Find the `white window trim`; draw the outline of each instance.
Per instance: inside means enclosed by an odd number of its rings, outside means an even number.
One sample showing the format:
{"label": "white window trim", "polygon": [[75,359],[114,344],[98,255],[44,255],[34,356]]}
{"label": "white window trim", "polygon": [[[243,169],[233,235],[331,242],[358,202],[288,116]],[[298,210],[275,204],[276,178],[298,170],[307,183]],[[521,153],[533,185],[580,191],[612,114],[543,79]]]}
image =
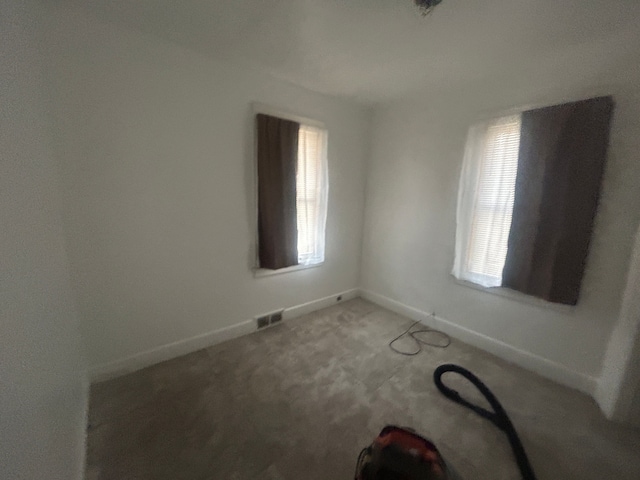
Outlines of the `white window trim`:
{"label": "white window trim", "polygon": [[255,278],[268,277],[270,276],[294,272],[318,267],[322,266],[326,262],[322,262],[313,264],[304,265],[306,264],[295,265],[275,270],[268,269],[264,269],[256,267],[253,270],[253,274]]}
{"label": "white window trim", "polygon": [[575,311],[577,305],[568,305],[550,302],[540,298],[522,293],[505,287],[487,287],[462,279],[458,279],[452,274],[451,276],[456,284],[462,286],[508,299],[520,303],[524,303],[533,306],[567,314]]}
{"label": "white window trim", "polygon": [[[264,114],[299,123],[326,130],[326,126],[323,122],[307,117],[295,114],[283,109],[256,102],[252,103],[252,118],[255,118],[255,115],[260,114]],[[257,146],[257,142],[255,142],[256,148]]]}
{"label": "white window trim", "polygon": [[254,249],[253,262],[251,268],[254,278],[258,278],[294,272],[323,266],[326,261],[326,249],[324,261],[311,264],[302,264],[275,270],[259,268],[259,253],[258,248],[259,244],[258,225],[258,198],[257,194],[258,188],[257,145],[257,136],[255,133],[254,119],[257,114],[264,114],[295,122],[328,131],[323,122],[307,117],[291,113],[284,109],[258,102],[251,103],[251,116],[252,154],[251,158],[253,178],[252,200],[253,210],[252,227],[254,232],[253,251]]}

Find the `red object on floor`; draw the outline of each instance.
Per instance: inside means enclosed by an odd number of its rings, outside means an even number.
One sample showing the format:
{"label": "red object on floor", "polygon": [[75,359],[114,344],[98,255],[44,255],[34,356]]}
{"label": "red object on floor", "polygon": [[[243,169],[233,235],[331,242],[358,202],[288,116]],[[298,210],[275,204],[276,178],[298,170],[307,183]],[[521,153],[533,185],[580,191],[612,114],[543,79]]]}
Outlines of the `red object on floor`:
{"label": "red object on floor", "polygon": [[448,478],[446,464],[433,443],[411,430],[395,426],[386,426],[370,446],[363,450],[358,460],[355,480],[432,480]]}

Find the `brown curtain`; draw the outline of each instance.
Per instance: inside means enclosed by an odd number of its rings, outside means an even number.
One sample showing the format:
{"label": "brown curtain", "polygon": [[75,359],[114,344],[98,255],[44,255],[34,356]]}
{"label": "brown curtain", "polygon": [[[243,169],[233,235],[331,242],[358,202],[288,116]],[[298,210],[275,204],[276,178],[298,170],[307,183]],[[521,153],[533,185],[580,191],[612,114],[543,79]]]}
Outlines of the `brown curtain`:
{"label": "brown curtain", "polygon": [[508,250],[503,273],[503,286],[553,302],[573,305],[577,303],[591,236],[594,217],[597,209],[602,175],[605,164],[613,102],[610,96],[523,112],[512,223],[508,243]]}
{"label": "brown curtain", "polygon": [[278,269],[298,264],[297,241],[296,194],[296,177],[299,123],[262,114],[257,114],[257,121],[258,202],[259,262],[261,268]]}

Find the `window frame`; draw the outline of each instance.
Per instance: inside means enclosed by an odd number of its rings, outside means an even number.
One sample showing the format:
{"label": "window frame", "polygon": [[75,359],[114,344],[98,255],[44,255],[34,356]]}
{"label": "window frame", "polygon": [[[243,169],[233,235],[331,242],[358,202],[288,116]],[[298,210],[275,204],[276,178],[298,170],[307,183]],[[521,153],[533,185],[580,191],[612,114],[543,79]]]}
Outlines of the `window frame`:
{"label": "window frame", "polygon": [[[325,259],[321,262],[310,264],[301,264],[275,270],[262,268],[259,265],[259,256],[258,247],[259,243],[258,226],[258,194],[257,149],[257,136],[255,133],[254,119],[257,114],[264,114],[299,123],[306,126],[317,128],[324,131],[325,139],[325,149],[328,149],[328,130],[324,123],[318,120],[292,113],[288,110],[257,102],[251,103],[250,128],[252,146],[250,159],[253,182],[251,194],[252,216],[251,220],[252,224],[253,236],[252,250],[250,270],[256,278],[289,273],[323,266],[326,262],[326,248],[325,251]],[[326,244],[326,233],[325,235],[325,246]],[[326,180],[329,181],[328,174]]]}
{"label": "window frame", "polygon": [[464,157],[459,177],[456,223],[455,251],[452,274],[457,281],[476,286],[487,291],[502,288],[501,285],[493,284],[495,277],[485,273],[474,272],[469,269],[470,255],[472,248],[474,225],[478,208],[478,195],[483,162],[479,161],[487,145],[488,135],[491,128],[513,117],[520,116],[520,111],[478,119],[469,126],[465,139]]}
{"label": "window frame", "polygon": [[[452,270],[450,277],[455,285],[464,288],[490,294],[511,301],[565,314],[575,311],[576,306],[567,305],[549,302],[543,299],[500,286],[486,287],[478,283],[465,279],[457,278]],[[475,119],[466,130],[464,138],[464,143],[465,153],[469,129],[478,124],[518,114],[529,109],[540,108],[537,104],[529,106],[500,112],[496,114]],[[460,196],[465,194],[461,190],[460,184],[458,187],[458,202],[460,202]],[[467,248],[468,232],[467,237],[464,242],[464,248]],[[456,230],[456,242],[458,241]]]}
{"label": "window frame", "polygon": [[[315,165],[317,176],[314,178],[321,181],[315,183],[317,189],[311,196],[304,196],[297,192],[296,199],[296,208],[298,209],[302,203],[317,207],[316,213],[317,221],[309,233],[310,244],[314,246],[321,245],[321,249],[312,248],[308,253],[298,251],[298,260],[302,266],[316,265],[324,263],[326,231],[326,218],[328,203],[328,167],[327,163],[328,133],[326,129],[310,125],[307,123],[300,123],[300,130],[306,129],[309,133],[317,135],[318,147],[316,151],[317,154],[316,159],[318,163]],[[300,247],[300,231],[298,231],[298,247]],[[296,181],[301,179],[299,170]],[[298,220],[300,219],[300,211],[297,212]],[[321,242],[317,241],[323,233]],[[300,166],[300,157],[298,157],[298,166]],[[317,258],[322,258],[321,262]],[[308,206],[306,211],[309,211]]]}
{"label": "window frame", "polygon": [[[537,297],[516,291],[502,286],[486,287],[468,280],[457,278],[453,270],[450,273],[450,278],[454,285],[503,298],[514,302],[565,314],[572,314],[578,306],[551,302]],[[469,129],[478,124],[491,121],[499,118],[522,114],[527,111],[565,103],[575,102],[593,97],[604,96],[609,93],[594,91],[589,97],[585,97],[553,98],[541,101],[526,103],[508,108],[479,112],[473,116],[462,134],[462,148],[463,156],[465,155]],[[457,212],[456,215],[454,232],[454,251],[458,240]],[[458,181],[456,212],[461,201],[462,189]],[[458,170],[458,180],[462,177],[462,171]],[[451,263],[455,265],[455,253]],[[464,168],[464,161],[461,166]]]}
{"label": "window frame", "polygon": [[[483,172],[488,167],[490,160],[484,156],[492,139],[492,129],[508,128],[514,124],[518,126],[516,150],[514,161],[516,165],[513,176],[514,189],[517,175],[518,153],[520,138],[520,115],[511,115],[496,118],[489,122],[483,122],[484,136],[476,147],[480,147],[483,153],[477,158],[478,164],[473,166],[475,172],[476,182],[471,203],[471,215],[469,228],[465,245],[464,257],[462,263],[461,274],[463,279],[480,285],[498,280],[501,276],[492,275],[487,271],[479,272],[472,269],[473,253],[477,247],[475,243],[477,231],[481,224],[477,223],[482,214],[487,211],[495,213],[505,205],[499,202],[483,203],[481,198]],[[509,230],[511,223],[511,213],[509,213]],[[478,128],[480,124],[476,124],[471,128]],[[513,198],[511,198],[511,209],[513,209]],[[507,239],[510,232],[507,231]],[[490,288],[502,285],[494,285]],[[504,194],[504,190],[499,193]],[[513,191],[510,196],[513,197]]]}

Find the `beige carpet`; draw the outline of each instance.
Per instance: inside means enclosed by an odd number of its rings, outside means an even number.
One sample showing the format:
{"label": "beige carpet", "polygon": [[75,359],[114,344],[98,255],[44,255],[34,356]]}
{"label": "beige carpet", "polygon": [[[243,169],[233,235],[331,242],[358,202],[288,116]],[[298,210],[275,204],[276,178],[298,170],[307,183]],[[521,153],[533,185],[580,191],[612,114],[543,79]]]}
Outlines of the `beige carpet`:
{"label": "beige carpet", "polygon": [[[590,397],[553,383],[455,340],[447,350],[428,348],[415,358],[392,353],[386,344],[412,322],[362,300],[358,299],[113,380],[92,386],[91,392],[87,479],[191,479],[285,479],[289,480],[352,479],[356,457],[386,423],[410,426],[432,439],[465,480],[519,478],[506,437],[488,422],[442,396],[432,383],[432,370],[441,363],[457,363],[474,371],[499,397],[519,431],[539,479],[640,479],[640,432],[606,422]],[[461,379],[452,378],[447,380],[469,399],[479,398]]]}

